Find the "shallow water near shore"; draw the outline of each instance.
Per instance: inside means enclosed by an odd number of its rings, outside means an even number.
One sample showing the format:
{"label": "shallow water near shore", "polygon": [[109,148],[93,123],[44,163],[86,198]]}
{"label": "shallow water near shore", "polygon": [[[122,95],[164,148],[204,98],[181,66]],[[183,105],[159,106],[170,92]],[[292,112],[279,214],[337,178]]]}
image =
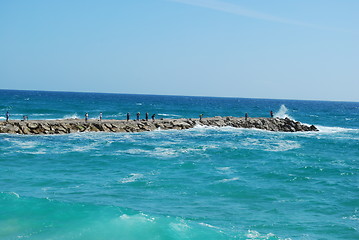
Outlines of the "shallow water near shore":
{"label": "shallow water near shore", "polygon": [[96,118],[101,111],[105,119],[124,119],[128,111],[134,119],[136,112],[155,114],[160,118],[197,118],[202,112],[206,117],[219,116],[244,116],[245,112],[254,117],[268,117],[270,109],[279,117],[288,117],[307,124],[314,124],[319,128],[319,132],[282,133],[251,129],[222,128],[198,126],[192,129],[145,132],[139,133],[75,133],[66,135],[34,136],[0,134],[0,239],[246,239],[359,239],[359,103],[254,99],[165,96],[19,91],[0,90],[0,110],[4,113],[9,110],[12,119],[19,119],[26,114],[31,119],[60,119],[72,117],[82,118],[87,111],[91,118]]}

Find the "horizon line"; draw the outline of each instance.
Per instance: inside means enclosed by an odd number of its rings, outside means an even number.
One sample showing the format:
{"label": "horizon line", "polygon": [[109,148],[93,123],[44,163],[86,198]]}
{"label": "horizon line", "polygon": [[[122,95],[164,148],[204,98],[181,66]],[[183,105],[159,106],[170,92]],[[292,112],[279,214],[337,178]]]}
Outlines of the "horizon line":
{"label": "horizon line", "polygon": [[358,101],[352,100],[334,100],[312,99],[304,99],[276,98],[254,97],[249,97],[227,96],[219,96],[197,95],[193,95],[171,94],[161,94],[139,93],[130,93],[110,92],[106,92],[84,91],[62,90],[45,90],[23,89],[0,89],[0,91],[23,91],[44,92],[51,92],[72,93],[82,93],[103,94],[107,94],[128,95],[135,95],[156,96],[163,96],[184,97],[194,97],[215,98],[224,98],[245,99],[249,99],[270,100],[276,100],[281,101],[279,100],[292,101],[303,101],[324,102],[338,102],[355,103],[359,103],[359,99]]}

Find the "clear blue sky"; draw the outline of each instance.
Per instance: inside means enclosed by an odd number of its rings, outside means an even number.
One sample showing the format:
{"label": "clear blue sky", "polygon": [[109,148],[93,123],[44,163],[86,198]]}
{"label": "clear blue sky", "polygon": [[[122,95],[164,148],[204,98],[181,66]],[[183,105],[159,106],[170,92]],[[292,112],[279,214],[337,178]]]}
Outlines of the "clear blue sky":
{"label": "clear blue sky", "polygon": [[131,0],[127,1],[57,0],[0,0],[0,89],[53,90],[153,94],[292,99],[359,101],[359,0],[303,0],[299,1],[277,0]]}

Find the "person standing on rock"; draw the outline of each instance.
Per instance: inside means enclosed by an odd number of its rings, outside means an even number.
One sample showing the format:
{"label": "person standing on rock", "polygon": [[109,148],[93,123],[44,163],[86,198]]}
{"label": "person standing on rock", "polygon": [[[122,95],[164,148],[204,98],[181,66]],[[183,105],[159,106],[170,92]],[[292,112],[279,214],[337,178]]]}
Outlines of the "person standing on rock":
{"label": "person standing on rock", "polygon": [[274,115],[273,116],[273,111],[270,111],[270,115],[272,119]]}
{"label": "person standing on rock", "polygon": [[248,113],[245,113],[245,119],[246,121],[248,117]]}
{"label": "person standing on rock", "polygon": [[153,122],[154,120],[155,122],[155,118],[156,114],[153,114],[151,117]]}
{"label": "person standing on rock", "polygon": [[89,116],[87,112],[85,114],[85,120],[86,124],[88,120],[88,116]]}
{"label": "person standing on rock", "polygon": [[6,122],[10,121],[9,120],[10,115],[8,111],[7,111],[5,115],[6,117]]}
{"label": "person standing on rock", "polygon": [[141,120],[140,119],[140,112],[137,112],[136,117],[137,121]]}
{"label": "person standing on rock", "polygon": [[131,120],[130,119],[130,114],[131,113],[127,112],[126,117],[127,117],[127,121]]}
{"label": "person standing on rock", "polygon": [[204,114],[201,114],[199,116],[201,122],[203,115]]}
{"label": "person standing on rock", "polygon": [[145,117],[146,121],[148,121],[149,114],[147,113],[149,112],[146,112]]}
{"label": "person standing on rock", "polygon": [[100,112],[99,116],[99,120],[102,121],[102,112]]}

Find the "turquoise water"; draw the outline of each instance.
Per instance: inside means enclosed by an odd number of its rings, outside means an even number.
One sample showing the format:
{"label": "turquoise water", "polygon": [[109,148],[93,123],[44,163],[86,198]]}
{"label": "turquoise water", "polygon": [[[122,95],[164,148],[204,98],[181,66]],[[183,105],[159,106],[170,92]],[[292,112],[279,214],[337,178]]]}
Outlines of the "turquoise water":
{"label": "turquoise water", "polygon": [[250,116],[266,117],[272,109],[279,118],[287,116],[298,121],[317,125],[321,131],[306,133],[280,133],[249,129],[198,127],[188,130],[176,130],[135,133],[83,133],[48,136],[29,136],[0,134],[0,239],[216,239],[359,239],[359,103],[253,99],[191,97],[49,92],[19,91],[0,90],[0,111],[4,113],[0,119],[4,119],[5,112],[9,110],[11,119],[21,119],[23,115],[28,115],[30,119],[58,119],[76,117],[83,118],[84,112],[89,112],[90,118],[96,118],[101,111],[106,119],[124,119],[128,111],[133,119],[138,111],[143,115],[147,111],[163,118],[197,118],[201,112],[205,116],[243,116],[247,111]]}

